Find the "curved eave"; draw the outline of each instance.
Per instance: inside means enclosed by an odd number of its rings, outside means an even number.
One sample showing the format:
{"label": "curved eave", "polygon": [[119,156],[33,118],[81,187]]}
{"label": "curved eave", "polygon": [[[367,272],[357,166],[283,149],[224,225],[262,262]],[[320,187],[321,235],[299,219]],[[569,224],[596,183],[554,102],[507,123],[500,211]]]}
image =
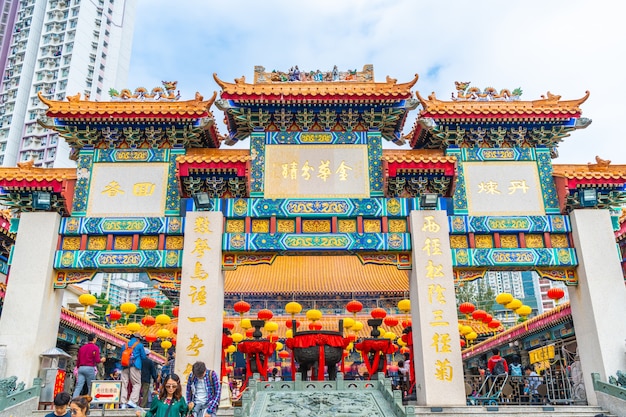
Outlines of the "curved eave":
{"label": "curved eave", "polygon": [[44,169],[34,168],[38,171],[26,170],[19,168],[4,168],[0,169],[0,187],[6,190],[22,190],[26,189],[37,190],[48,190],[58,193],[62,193],[65,187],[68,182],[76,181],[76,169],[66,169],[62,168],[58,169]]}
{"label": "curved eave", "polygon": [[179,156],[176,160],[178,176],[185,177],[193,173],[204,172],[211,172],[217,170],[228,170],[235,171],[238,176],[245,176],[247,170],[248,162],[252,159],[248,150],[230,150],[208,149],[194,149],[188,151],[186,155]]}
{"label": "curved eave", "polygon": [[91,120],[107,120],[111,118],[142,119],[162,119],[167,120],[175,118],[181,118],[198,119],[213,116],[209,110],[218,95],[215,91],[210,100],[168,101],[127,101],[101,102],[82,100],[75,98],[68,98],[68,101],[59,101],[46,99],[41,92],[37,92],[39,99],[48,106],[47,116],[62,119],[72,119],[79,118]]}
{"label": "curved eave", "polygon": [[588,90],[583,98],[576,100],[563,101],[552,98],[530,101],[472,101],[468,100],[450,101],[442,101],[437,99],[434,92],[426,99],[416,92],[416,96],[424,108],[420,113],[419,117],[442,119],[448,118],[453,119],[475,119],[488,120],[513,119],[511,120],[528,119],[534,120],[541,119],[559,119],[578,118],[583,113],[579,106],[587,100],[590,94]]}
{"label": "curved eave", "polygon": [[416,84],[418,78],[417,73],[414,79],[409,82],[400,84],[393,82],[380,83],[366,82],[298,82],[251,84],[241,81],[231,83],[223,82],[214,72],[213,76],[218,85],[222,88],[221,98],[226,100],[259,102],[263,103],[272,102],[296,101],[303,102],[327,102],[332,103],[356,101],[381,100],[397,101],[412,98],[411,88]]}
{"label": "curved eave", "polygon": [[553,176],[566,179],[569,190],[584,186],[608,186],[612,187],[626,185],[626,165],[617,165],[604,167],[600,167],[596,164],[580,165],[559,165],[555,164],[553,167]]}

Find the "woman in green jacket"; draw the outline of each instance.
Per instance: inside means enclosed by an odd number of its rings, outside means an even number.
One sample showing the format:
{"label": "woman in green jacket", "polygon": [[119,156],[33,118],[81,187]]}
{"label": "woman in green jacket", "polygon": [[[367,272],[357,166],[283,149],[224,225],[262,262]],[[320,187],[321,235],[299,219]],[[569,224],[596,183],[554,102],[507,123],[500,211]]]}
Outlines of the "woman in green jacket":
{"label": "woman in green jacket", "polygon": [[148,411],[144,415],[144,410],[137,410],[136,415],[139,417],[183,417],[187,415],[189,408],[184,397],[182,395],[182,391],[179,377],[175,374],[171,374],[165,378],[165,382],[161,386],[158,397],[154,399]]}

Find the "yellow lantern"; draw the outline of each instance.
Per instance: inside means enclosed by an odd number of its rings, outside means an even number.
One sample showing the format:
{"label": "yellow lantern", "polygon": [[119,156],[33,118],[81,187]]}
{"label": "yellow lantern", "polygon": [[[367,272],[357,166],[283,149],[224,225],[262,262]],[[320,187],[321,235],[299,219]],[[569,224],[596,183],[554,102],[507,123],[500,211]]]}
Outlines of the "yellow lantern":
{"label": "yellow lantern", "polygon": [[159,329],[156,334],[158,338],[164,339],[170,337],[170,332],[168,329],[162,328],[163,329]]}
{"label": "yellow lantern", "polygon": [[135,313],[136,309],[137,311],[137,306],[133,303],[127,302],[129,303],[124,303],[120,305],[120,311],[128,315]]}
{"label": "yellow lantern", "polygon": [[284,347],[283,343],[279,342],[276,342],[276,351],[279,351],[283,349]]}
{"label": "yellow lantern", "polygon": [[461,334],[465,336],[473,331],[472,327],[467,325],[463,325],[460,331]]}
{"label": "yellow lantern", "polygon": [[86,318],[87,311],[89,306],[91,306],[97,303],[97,301],[96,297],[91,294],[83,294],[79,296],[78,300],[80,304],[84,306],[83,314],[83,318]]}
{"label": "yellow lantern", "polygon": [[264,329],[271,334],[272,333],[276,332],[278,329],[278,323],[273,321],[269,321],[265,323]]}
{"label": "yellow lantern", "polygon": [[464,336],[469,341],[471,342],[475,340],[478,336],[476,332],[472,331]]}
{"label": "yellow lantern", "polygon": [[508,293],[501,293],[496,296],[496,302],[499,304],[503,305],[503,306],[511,302],[513,299],[514,298],[512,294]]}
{"label": "yellow lantern", "polygon": [[355,320],[351,318],[346,318],[344,319],[343,320],[343,326],[345,329],[349,329],[352,328],[355,322]]}
{"label": "yellow lantern", "polygon": [[403,347],[407,345],[407,343],[401,338],[403,337],[398,337],[396,341],[397,344],[401,347]]}
{"label": "yellow lantern", "polygon": [[241,319],[240,326],[243,328],[241,329],[247,330],[251,328],[252,328],[251,322],[250,319],[244,318],[246,319]]}
{"label": "yellow lantern", "polygon": [[531,307],[526,305],[523,305],[516,310],[515,309],[516,314],[520,315],[521,317],[525,318],[532,313],[532,311]]}
{"label": "yellow lantern", "polygon": [[388,331],[390,332],[386,332],[383,336],[383,338],[387,339],[392,340],[392,341],[396,339],[396,334],[394,332]]}
{"label": "yellow lantern", "polygon": [[352,341],[346,346],[345,350],[348,351],[352,351],[354,346]]}
{"label": "yellow lantern", "polygon": [[358,321],[355,321],[355,323],[352,327],[352,331],[353,331],[356,333],[360,332],[363,328],[363,323]]}
{"label": "yellow lantern", "polygon": [[231,354],[235,352],[236,351],[236,347],[234,345],[230,345],[225,349],[227,353]]}
{"label": "yellow lantern", "polygon": [[521,307],[524,304],[518,299],[513,299],[512,301],[507,304],[506,305],[505,307],[510,310],[514,311]]}
{"label": "yellow lantern", "polygon": [[285,334],[286,336],[286,338],[293,338],[293,333],[292,329],[287,329]]}
{"label": "yellow lantern", "polygon": [[296,302],[288,302],[285,307],[285,311],[293,317],[295,314],[299,314],[302,310],[302,305]]}
{"label": "yellow lantern", "polygon": [[140,324],[135,322],[130,322],[132,323],[128,323],[127,328],[130,333],[134,333],[140,330],[141,326]]}
{"label": "yellow lantern", "polygon": [[238,332],[231,334],[231,337],[234,343],[238,343],[242,341],[244,338],[244,336],[240,333],[236,333]]}
{"label": "yellow lantern", "polygon": [[314,322],[319,320],[322,316],[322,312],[319,310],[313,309],[306,311],[306,316],[309,320]]}
{"label": "yellow lantern", "polygon": [[171,322],[171,318],[168,315],[164,314],[160,314],[155,317],[155,320],[156,324],[163,325],[167,325]]}
{"label": "yellow lantern", "polygon": [[409,314],[408,313],[410,312],[411,308],[411,304],[409,299],[403,299],[398,302],[398,308],[401,312]]}

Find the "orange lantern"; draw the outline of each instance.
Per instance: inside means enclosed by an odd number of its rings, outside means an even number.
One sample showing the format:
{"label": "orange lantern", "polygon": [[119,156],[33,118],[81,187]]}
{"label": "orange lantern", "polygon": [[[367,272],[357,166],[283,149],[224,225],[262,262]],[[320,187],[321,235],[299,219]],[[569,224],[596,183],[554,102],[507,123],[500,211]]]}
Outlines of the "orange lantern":
{"label": "orange lantern", "polygon": [[361,311],[363,307],[362,303],[356,300],[352,300],[346,304],[346,310],[351,313],[355,315]]}
{"label": "orange lantern", "polygon": [[482,321],[487,314],[484,310],[482,310],[478,309],[480,310],[476,310],[472,313],[472,317],[474,320],[481,321]]}
{"label": "orange lantern", "polygon": [[148,311],[155,307],[157,304],[156,300],[152,298],[148,297],[143,297],[139,302],[139,307],[143,308],[144,310],[148,310]]}
{"label": "orange lantern", "polygon": [[475,305],[469,302],[465,302],[459,305],[459,311],[467,316],[473,312],[475,311]]}
{"label": "orange lantern", "polygon": [[381,319],[385,318],[387,313],[386,312],[384,309],[380,308],[374,308],[370,313],[371,317],[374,319]]}
{"label": "orange lantern", "polygon": [[120,311],[116,310],[111,310],[109,313],[109,321],[112,322],[118,321],[122,317],[122,313]]}
{"label": "orange lantern", "polygon": [[266,321],[271,320],[273,316],[273,312],[267,309],[261,309],[263,310],[259,310],[257,314],[257,318],[260,320]]}
{"label": "orange lantern", "polygon": [[156,321],[154,317],[149,315],[146,315],[146,316],[142,318],[141,323],[145,326],[149,327],[155,324]]}
{"label": "orange lantern", "polygon": [[410,351],[411,350],[407,347],[405,346],[400,349],[400,353],[405,354],[405,353],[409,353]]}
{"label": "orange lantern", "polygon": [[390,316],[388,316],[384,318],[384,324],[390,327],[395,327],[399,322],[399,321],[396,317]]}
{"label": "orange lantern", "polygon": [[289,352],[285,351],[286,350],[281,350],[278,354],[278,356],[282,359],[286,359],[290,357],[290,356]]}
{"label": "orange lantern", "polygon": [[548,290],[547,295],[550,299],[554,300],[556,305],[558,305],[559,300],[564,297],[565,293],[563,289],[557,287],[553,287]]}
{"label": "orange lantern", "polygon": [[239,313],[242,316],[250,310],[250,304],[242,300],[237,302],[233,305],[235,312]]}
{"label": "orange lantern", "polygon": [[146,334],[144,337],[144,338],[148,343],[152,343],[156,341],[157,340],[157,336],[153,334]]}

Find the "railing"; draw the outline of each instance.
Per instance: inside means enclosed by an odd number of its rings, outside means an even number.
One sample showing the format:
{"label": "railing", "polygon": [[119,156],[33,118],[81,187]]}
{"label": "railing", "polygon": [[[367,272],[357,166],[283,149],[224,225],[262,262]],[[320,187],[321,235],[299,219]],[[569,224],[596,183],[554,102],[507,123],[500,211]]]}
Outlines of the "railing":
{"label": "railing", "polygon": [[33,386],[30,388],[17,391],[8,392],[5,387],[0,387],[0,412],[10,407],[17,405],[26,401],[30,399],[35,398],[40,396],[41,388],[41,378],[35,378],[33,382]]}
{"label": "railing", "polygon": [[620,399],[626,402],[626,388],[620,387],[600,380],[600,375],[597,373],[592,373],[592,377],[594,388],[594,390]]}
{"label": "railing", "polygon": [[562,373],[548,373],[542,376],[511,376],[507,375],[489,376],[465,375],[465,382],[466,395],[468,399],[468,405],[526,405],[533,404],[586,405],[586,397],[583,383],[575,384],[570,376]]}

